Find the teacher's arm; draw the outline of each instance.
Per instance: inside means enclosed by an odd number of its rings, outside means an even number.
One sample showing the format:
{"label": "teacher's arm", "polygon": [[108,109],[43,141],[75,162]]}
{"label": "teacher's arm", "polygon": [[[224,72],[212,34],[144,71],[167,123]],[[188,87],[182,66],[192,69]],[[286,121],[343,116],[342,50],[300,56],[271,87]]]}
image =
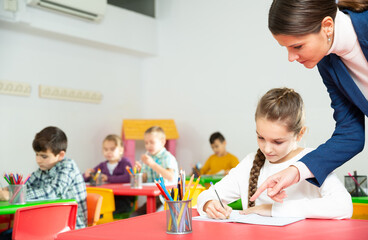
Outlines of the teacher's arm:
{"label": "teacher's arm", "polygon": [[[342,86],[338,87],[333,79],[337,79],[336,73],[332,69],[332,67],[328,67],[325,58],[323,64],[319,64],[319,70],[330,97],[331,101],[331,106],[334,110],[333,117],[336,123],[334,132],[331,138],[315,150],[303,157],[300,161],[304,163],[314,175],[316,178],[306,179],[310,182],[320,187],[328,175],[334,170],[352,158],[364,149],[365,131],[364,121],[365,116],[361,110],[352,102],[351,97],[348,98],[341,90]],[[350,79],[340,79],[340,81],[350,81]],[[361,94],[360,92],[356,94]]]}

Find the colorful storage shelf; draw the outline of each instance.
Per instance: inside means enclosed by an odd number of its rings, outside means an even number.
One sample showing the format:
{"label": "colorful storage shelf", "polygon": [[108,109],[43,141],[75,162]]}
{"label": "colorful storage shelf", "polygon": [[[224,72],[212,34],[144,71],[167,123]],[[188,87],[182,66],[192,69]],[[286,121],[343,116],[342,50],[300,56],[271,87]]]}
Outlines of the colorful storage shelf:
{"label": "colorful storage shelf", "polygon": [[123,119],[122,134],[122,138],[124,142],[125,149],[124,154],[134,165],[135,159],[135,140],[144,140],[144,132],[149,128],[153,126],[160,126],[165,131],[166,139],[166,143],[165,148],[175,156],[176,154],[176,140],[179,136],[175,123],[173,119]]}

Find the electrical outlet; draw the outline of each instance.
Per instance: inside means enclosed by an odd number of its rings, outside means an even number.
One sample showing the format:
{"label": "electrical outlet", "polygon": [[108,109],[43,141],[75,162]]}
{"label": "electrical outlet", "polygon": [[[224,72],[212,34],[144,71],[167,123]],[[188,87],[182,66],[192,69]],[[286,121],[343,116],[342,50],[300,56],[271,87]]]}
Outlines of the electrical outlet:
{"label": "electrical outlet", "polygon": [[40,85],[39,88],[39,95],[41,98],[45,98],[62,100],[75,101],[91,103],[100,103],[102,99],[102,94],[98,92],[72,89],[50,86]]}
{"label": "electrical outlet", "polygon": [[0,80],[0,94],[5,94],[21,96],[30,96],[31,92],[31,85],[26,83],[15,82],[11,81]]}
{"label": "electrical outlet", "polygon": [[8,11],[15,12],[18,10],[18,3],[17,1],[19,0],[4,0],[4,10]]}

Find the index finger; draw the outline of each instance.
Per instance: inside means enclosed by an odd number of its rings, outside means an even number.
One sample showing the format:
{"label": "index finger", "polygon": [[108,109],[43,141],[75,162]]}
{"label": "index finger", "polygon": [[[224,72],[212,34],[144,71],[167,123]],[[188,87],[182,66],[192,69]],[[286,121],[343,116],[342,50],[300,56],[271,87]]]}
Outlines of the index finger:
{"label": "index finger", "polygon": [[259,197],[261,193],[265,191],[268,187],[266,186],[268,186],[268,182],[266,182],[269,180],[265,180],[267,181],[263,183],[261,185],[256,191],[250,199],[250,201],[254,201]]}

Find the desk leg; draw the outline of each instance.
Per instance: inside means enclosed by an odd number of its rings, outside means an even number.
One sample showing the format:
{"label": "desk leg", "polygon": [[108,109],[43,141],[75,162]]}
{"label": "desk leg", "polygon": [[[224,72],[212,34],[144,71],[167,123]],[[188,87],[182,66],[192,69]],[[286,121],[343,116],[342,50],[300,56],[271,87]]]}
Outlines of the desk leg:
{"label": "desk leg", "polygon": [[156,210],[156,198],[153,196],[147,196],[147,201],[146,208],[147,214],[152,213],[154,213]]}

